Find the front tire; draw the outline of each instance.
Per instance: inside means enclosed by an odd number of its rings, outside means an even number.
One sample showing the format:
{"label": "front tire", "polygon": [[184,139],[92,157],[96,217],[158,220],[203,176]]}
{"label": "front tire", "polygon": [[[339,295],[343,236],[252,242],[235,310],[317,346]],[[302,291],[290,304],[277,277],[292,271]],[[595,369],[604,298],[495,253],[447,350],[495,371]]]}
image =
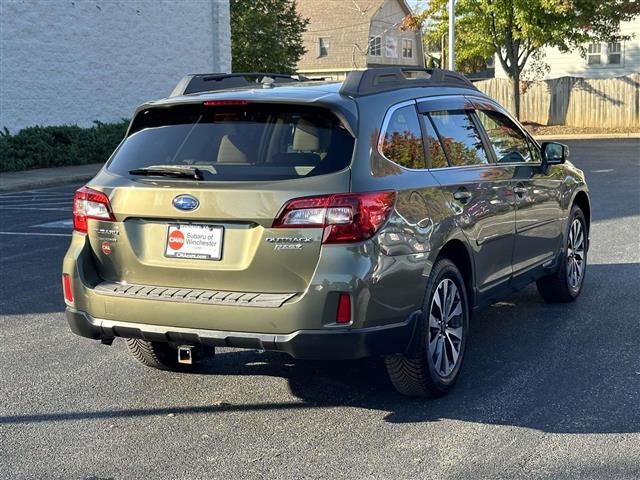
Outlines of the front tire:
{"label": "front tire", "polygon": [[404,395],[433,398],[446,394],[454,385],[460,373],[466,347],[469,319],[469,308],[464,280],[458,269],[450,260],[442,258],[435,263],[428,282],[423,307],[424,314],[417,331],[417,336],[409,354],[398,354],[386,357],[385,361],[390,380],[398,392]]}
{"label": "front tire", "polygon": [[571,210],[567,228],[565,244],[557,272],[549,276],[539,279],[536,283],[538,291],[545,301],[549,303],[565,303],[574,301],[581,293],[586,273],[587,266],[588,232],[584,215],[582,211],[578,206],[574,205]]}
{"label": "front tire", "polygon": [[189,371],[194,369],[199,361],[203,359],[206,355],[203,347],[199,346],[193,347],[192,353],[193,357],[193,364],[187,364],[179,363],[177,350],[172,344],[164,342],[156,342],[133,338],[127,338],[126,343],[131,356],[145,366],[162,370],[177,371]]}

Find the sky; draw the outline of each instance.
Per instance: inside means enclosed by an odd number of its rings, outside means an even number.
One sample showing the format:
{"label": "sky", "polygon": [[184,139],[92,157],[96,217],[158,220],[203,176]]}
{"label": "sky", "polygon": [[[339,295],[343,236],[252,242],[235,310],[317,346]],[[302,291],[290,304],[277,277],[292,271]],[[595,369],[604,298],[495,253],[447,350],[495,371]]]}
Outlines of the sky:
{"label": "sky", "polygon": [[428,2],[427,0],[406,0],[406,1],[409,6],[414,12],[417,10],[421,11],[425,8]]}

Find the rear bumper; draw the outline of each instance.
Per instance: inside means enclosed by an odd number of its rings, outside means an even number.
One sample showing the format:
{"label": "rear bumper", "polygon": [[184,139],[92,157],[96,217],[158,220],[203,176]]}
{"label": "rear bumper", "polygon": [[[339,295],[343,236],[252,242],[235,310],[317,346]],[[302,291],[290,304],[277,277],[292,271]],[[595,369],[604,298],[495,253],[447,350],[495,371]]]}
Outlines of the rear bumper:
{"label": "rear bumper", "polygon": [[84,312],[67,308],[66,314],[71,330],[77,335],[97,340],[119,337],[130,338],[140,338],[151,341],[183,343],[187,344],[256,349],[285,352],[297,359],[328,359],[335,360],[352,359],[406,352],[412,342],[421,312],[415,312],[405,322],[376,327],[342,330],[301,330],[288,334],[270,334],[197,329],[132,323],[95,318]]}

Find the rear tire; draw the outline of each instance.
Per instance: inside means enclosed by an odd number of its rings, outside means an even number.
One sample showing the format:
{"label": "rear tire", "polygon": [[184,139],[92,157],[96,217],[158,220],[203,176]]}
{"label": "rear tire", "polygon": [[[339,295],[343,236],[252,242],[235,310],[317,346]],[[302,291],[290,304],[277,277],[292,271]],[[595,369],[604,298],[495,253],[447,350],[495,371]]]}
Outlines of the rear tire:
{"label": "rear tire", "polygon": [[448,259],[442,258],[436,261],[428,282],[423,307],[424,314],[417,328],[417,335],[409,353],[386,356],[385,361],[390,380],[399,393],[410,396],[434,398],[444,395],[453,387],[460,373],[466,347],[469,319],[469,307],[464,281],[457,267]]}
{"label": "rear tire", "polygon": [[[162,370],[179,371],[189,371],[194,369],[199,361],[207,355],[203,346],[194,346],[192,352],[193,360],[193,364],[187,364],[179,363],[177,349],[172,344],[164,342],[155,342],[132,338],[127,338],[126,343],[129,351],[133,358],[146,366]],[[213,356],[213,347],[211,350]]]}
{"label": "rear tire", "polygon": [[536,283],[538,291],[545,301],[549,303],[565,303],[574,301],[581,293],[587,269],[588,232],[583,211],[575,204],[571,210],[565,236],[565,244],[561,256],[561,260],[557,270],[554,274],[539,279]]}

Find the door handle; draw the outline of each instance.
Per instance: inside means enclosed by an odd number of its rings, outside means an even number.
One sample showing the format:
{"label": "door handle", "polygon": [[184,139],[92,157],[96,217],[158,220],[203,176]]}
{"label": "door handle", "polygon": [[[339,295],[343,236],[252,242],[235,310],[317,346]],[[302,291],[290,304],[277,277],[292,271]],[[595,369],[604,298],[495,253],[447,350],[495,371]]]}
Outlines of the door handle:
{"label": "door handle", "polygon": [[527,192],[527,188],[521,183],[520,183],[513,187],[513,193],[521,197]]}
{"label": "door handle", "polygon": [[453,194],[454,198],[464,204],[468,203],[472,196],[472,194],[465,188],[463,187],[459,189]]}

